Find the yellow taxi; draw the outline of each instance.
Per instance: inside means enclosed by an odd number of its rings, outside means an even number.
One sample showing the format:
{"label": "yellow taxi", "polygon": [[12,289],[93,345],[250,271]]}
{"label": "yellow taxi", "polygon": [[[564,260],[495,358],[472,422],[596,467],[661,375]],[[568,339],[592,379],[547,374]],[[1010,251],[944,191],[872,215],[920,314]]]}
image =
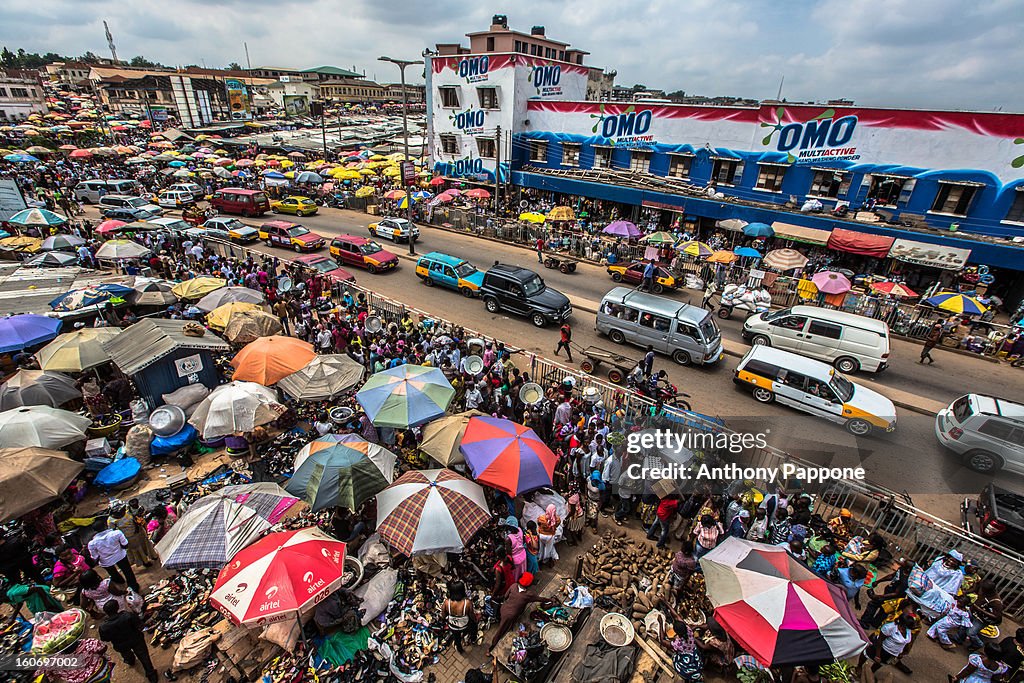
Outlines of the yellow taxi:
{"label": "yellow taxi", "polygon": [[290,196],[283,199],[271,202],[271,208],[274,213],[289,214],[299,216],[310,216],[318,213],[318,207],[312,199],[302,196]]}
{"label": "yellow taxi", "polygon": [[[607,271],[614,282],[624,282],[635,285],[643,283],[643,275],[646,265],[642,260],[632,263],[614,264],[607,266]],[[664,267],[656,265],[655,274],[652,290],[653,294],[660,294],[667,289],[673,289],[680,286],[681,281],[672,276],[669,270]]]}

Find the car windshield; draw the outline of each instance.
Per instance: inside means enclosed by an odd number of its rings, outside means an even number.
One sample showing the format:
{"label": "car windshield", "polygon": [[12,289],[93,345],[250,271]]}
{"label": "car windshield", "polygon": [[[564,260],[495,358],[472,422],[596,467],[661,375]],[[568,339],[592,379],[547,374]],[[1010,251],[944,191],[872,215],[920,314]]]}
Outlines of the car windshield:
{"label": "car windshield", "polygon": [[359,247],[360,252],[364,255],[370,255],[382,251],[383,249],[380,244],[370,241]]}
{"label": "car windshield", "polygon": [[337,263],[331,259],[325,257],[325,258],[305,264],[323,273],[326,273],[336,269],[339,267]]}
{"label": "car windshield", "polygon": [[769,322],[778,318],[788,315],[792,312],[792,308],[787,308],[778,311],[772,312],[768,312],[762,313],[761,318],[764,322]]}
{"label": "car windshield", "polygon": [[465,278],[477,272],[477,270],[471,263],[467,262],[462,262],[455,267],[456,274],[461,278]]}
{"label": "car windshield", "polygon": [[230,219],[230,220],[223,222],[223,226],[228,229],[243,229],[247,227],[240,221],[236,219]]}
{"label": "car windshield", "polygon": [[140,198],[129,199],[128,202],[129,205],[136,208],[146,206],[149,202],[144,199]]}
{"label": "car windshield", "polygon": [[300,226],[295,226],[287,230],[288,235],[292,237],[297,237],[311,233],[307,228]]}
{"label": "car windshield", "polygon": [[545,285],[542,279],[537,275],[535,274],[523,283],[525,295],[528,296],[534,296],[540,293],[545,289]]}
{"label": "car windshield", "polygon": [[180,220],[175,220],[175,221],[163,224],[162,228],[163,227],[169,230],[173,230],[180,231],[186,230],[190,228],[189,224],[184,221]]}
{"label": "car windshield", "polygon": [[847,402],[853,397],[855,389],[855,385],[843,375],[835,372],[830,385],[842,402]]}
{"label": "car windshield", "polygon": [[710,341],[716,339],[720,336],[720,331],[714,319],[710,314],[699,323],[699,328],[702,336],[705,341]]}

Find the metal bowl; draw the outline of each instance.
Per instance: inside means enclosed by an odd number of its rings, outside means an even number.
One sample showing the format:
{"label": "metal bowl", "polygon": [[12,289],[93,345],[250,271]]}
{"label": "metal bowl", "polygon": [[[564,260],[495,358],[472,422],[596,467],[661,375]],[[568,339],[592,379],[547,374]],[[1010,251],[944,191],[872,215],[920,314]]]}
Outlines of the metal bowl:
{"label": "metal bowl", "polygon": [[186,423],[187,419],[183,410],[179,406],[165,405],[154,410],[149,417],[149,425],[152,430],[157,436],[166,437],[172,436],[180,432]]}
{"label": "metal bowl", "polygon": [[561,652],[569,648],[573,641],[573,636],[571,630],[566,626],[562,624],[552,623],[547,623],[541,628],[540,637],[551,652]]}
{"label": "metal bowl", "polygon": [[623,614],[615,613],[608,613],[602,617],[599,627],[602,638],[609,644],[616,647],[620,647],[628,644],[633,641],[635,635],[635,631],[631,622]]}

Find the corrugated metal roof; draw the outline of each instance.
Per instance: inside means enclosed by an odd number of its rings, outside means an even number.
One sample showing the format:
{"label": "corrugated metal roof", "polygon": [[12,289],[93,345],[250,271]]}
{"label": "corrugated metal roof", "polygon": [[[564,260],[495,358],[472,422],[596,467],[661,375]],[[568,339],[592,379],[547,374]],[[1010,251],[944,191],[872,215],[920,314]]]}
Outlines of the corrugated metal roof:
{"label": "corrugated metal roof", "polygon": [[146,319],[134,324],[126,329],[114,339],[104,344],[104,348],[121,371],[128,375],[134,374],[157,362],[171,352],[181,349],[219,351],[230,349],[229,343],[209,331],[202,337],[193,337],[183,334],[182,330],[187,321],[164,319]]}

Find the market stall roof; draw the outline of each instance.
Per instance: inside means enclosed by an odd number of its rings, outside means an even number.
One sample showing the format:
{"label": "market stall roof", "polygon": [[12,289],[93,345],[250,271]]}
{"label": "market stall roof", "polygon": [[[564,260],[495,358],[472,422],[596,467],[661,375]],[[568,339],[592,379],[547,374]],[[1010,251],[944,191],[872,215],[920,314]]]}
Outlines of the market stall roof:
{"label": "market stall roof", "polygon": [[823,246],[827,244],[831,231],[812,228],[777,221],[772,223],[776,238],[785,239],[810,244]]}
{"label": "market stall roof", "polygon": [[146,319],[134,324],[104,346],[119,369],[127,375],[132,375],[148,367],[173,351],[180,349],[215,351],[229,350],[230,346],[227,342],[209,332],[201,337],[187,336],[183,331],[185,323],[180,320],[158,319]]}
{"label": "market stall roof", "polygon": [[888,236],[864,233],[835,227],[830,234],[827,245],[830,249],[879,258],[886,258],[894,242],[895,238]]}

